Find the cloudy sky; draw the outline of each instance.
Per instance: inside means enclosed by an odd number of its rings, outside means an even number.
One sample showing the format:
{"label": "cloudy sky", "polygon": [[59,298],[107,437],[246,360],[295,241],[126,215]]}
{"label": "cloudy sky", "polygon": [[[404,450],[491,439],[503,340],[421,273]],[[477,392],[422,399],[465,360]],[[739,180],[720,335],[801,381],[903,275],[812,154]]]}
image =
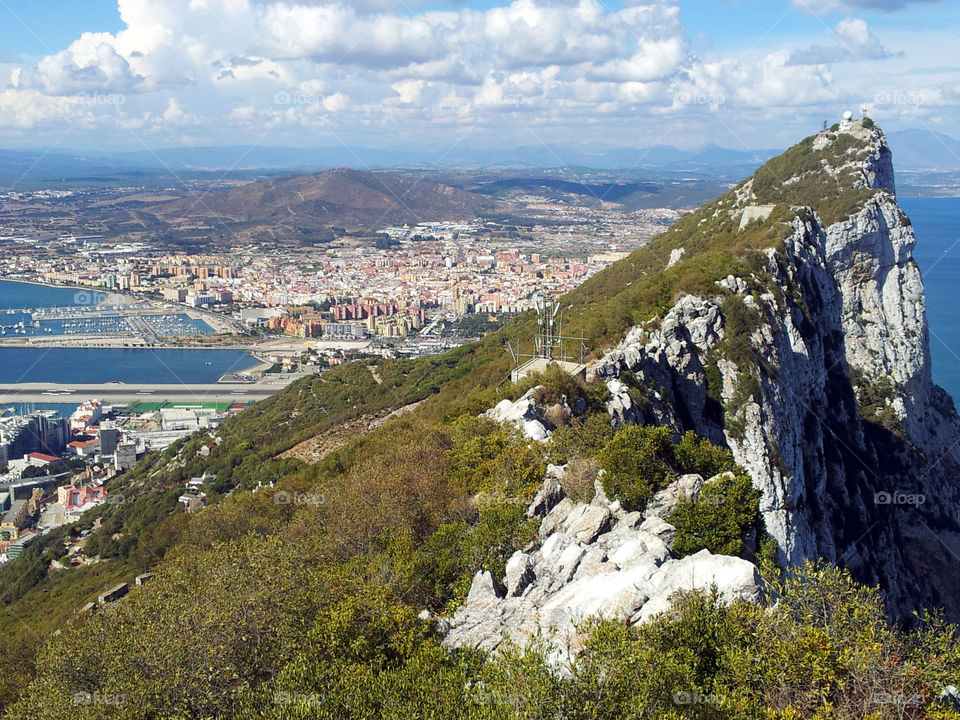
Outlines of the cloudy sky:
{"label": "cloudy sky", "polygon": [[319,147],[341,144],[422,149],[436,154],[457,143],[507,147],[539,144],[588,143],[640,147],[663,143],[693,148],[710,142],[736,149],[778,148],[817,130],[821,121],[867,104],[884,129],[926,128],[960,137],[960,3],[953,0],[657,0],[357,0],[0,0],[0,148],[139,149],[177,146],[250,144]]}

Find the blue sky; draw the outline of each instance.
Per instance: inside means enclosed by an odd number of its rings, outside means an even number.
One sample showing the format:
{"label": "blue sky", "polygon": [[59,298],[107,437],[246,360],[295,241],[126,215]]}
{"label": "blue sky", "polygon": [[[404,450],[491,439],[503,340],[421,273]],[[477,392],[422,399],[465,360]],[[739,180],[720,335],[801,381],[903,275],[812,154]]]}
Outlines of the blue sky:
{"label": "blue sky", "polygon": [[442,149],[460,141],[507,147],[541,142],[644,146],[661,143],[693,148],[710,142],[737,148],[782,147],[809,133],[820,121],[863,106],[887,129],[926,128],[960,137],[960,2],[944,0],[523,0],[506,1],[380,0],[73,0],[0,0],[0,147],[138,149],[189,144],[356,145]]}

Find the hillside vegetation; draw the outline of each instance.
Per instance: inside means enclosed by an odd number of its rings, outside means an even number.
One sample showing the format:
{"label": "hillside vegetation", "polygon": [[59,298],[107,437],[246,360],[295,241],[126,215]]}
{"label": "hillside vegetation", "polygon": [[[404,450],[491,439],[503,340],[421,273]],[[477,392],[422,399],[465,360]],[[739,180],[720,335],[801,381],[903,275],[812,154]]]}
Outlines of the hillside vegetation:
{"label": "hillside vegetation", "polygon": [[[215,433],[199,433],[143,460],[108,487],[118,501],[88,513],[80,524],[50,533],[0,573],[5,667],[0,693],[8,718],[218,718],[584,718],[960,718],[960,711],[939,698],[944,686],[960,682],[960,639],[956,630],[933,613],[909,629],[889,626],[878,590],[857,585],[838,569],[812,563],[785,574],[774,565],[759,522],[757,492],[729,452],[689,433],[678,438],[666,429],[630,426],[614,431],[603,407],[607,389],[554,372],[511,385],[505,340],[531,336],[533,321],[524,315],[479,342],[428,359],[359,361],[301,381],[225,422]],[[542,483],[547,463],[569,463],[565,491],[572,498],[590,499],[599,469],[604,491],[629,509],[643,510],[653,494],[685,472],[717,477],[696,500],[682,501],[671,516],[679,556],[706,550],[749,558],[762,569],[775,602],[768,609],[702,592],[678,597],[672,610],[639,627],[599,620],[584,627],[585,646],[567,675],[555,672],[543,642],[488,657],[477,651],[448,652],[439,642],[444,619],[463,603],[478,570],[502,577],[508,557],[535,539],[538,525],[525,511]],[[729,274],[762,277],[761,250],[778,249],[802,203],[830,216],[848,211],[851,196],[822,189],[815,183],[811,141],[803,141],[789,161],[773,160],[754,176],[755,201],[779,200],[768,218],[739,230],[739,185],[562,299],[568,332],[583,330],[594,353],[618,339],[627,328],[665,312],[680,293],[719,294],[715,282]],[[578,416],[559,414],[550,442],[532,443],[479,414],[503,398],[516,399],[536,385],[543,405],[583,402]],[[415,402],[417,410],[386,421],[312,464],[279,456],[291,447],[361,418],[379,418]],[[157,577],[122,600],[88,613],[76,613],[105,586],[150,569]],[[80,569],[52,571],[51,564],[84,529],[91,529],[85,552],[101,561]],[[176,502],[184,481],[207,473],[209,508],[187,516]],[[799,169],[812,175],[786,197],[783,185]],[[725,307],[730,323],[748,328],[754,320]],[[733,340],[721,349],[732,357],[746,350]],[[685,255],[667,270],[671,250],[682,247]]]}

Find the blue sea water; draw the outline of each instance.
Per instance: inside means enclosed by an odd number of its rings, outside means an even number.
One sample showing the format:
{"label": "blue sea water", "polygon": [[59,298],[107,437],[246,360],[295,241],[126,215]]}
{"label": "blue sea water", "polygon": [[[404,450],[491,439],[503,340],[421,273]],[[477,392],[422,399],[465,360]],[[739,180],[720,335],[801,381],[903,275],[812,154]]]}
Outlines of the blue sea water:
{"label": "blue sea water", "polygon": [[77,295],[85,291],[62,288],[58,288],[13,281],[3,280],[0,283],[0,309],[17,309],[47,307],[63,307],[80,304]]}
{"label": "blue sea water", "polygon": [[899,198],[898,202],[911,220],[917,239],[914,256],[921,270],[925,288],[928,322],[930,329],[930,346],[934,381],[948,391],[956,402],[960,404],[960,316],[957,293],[960,288],[960,198]]}
{"label": "blue sea water", "polygon": [[60,417],[69,417],[72,412],[77,409],[77,404],[51,403],[12,403],[0,405],[0,413],[8,415],[23,415],[42,410],[53,410],[57,412]]}
{"label": "blue sea water", "polygon": [[[78,317],[78,313],[96,310],[96,300],[107,297],[99,291],[58,288],[0,279],[0,337],[91,334],[111,334],[132,332],[132,328],[121,314],[97,312],[95,317]],[[192,318],[184,313],[170,313],[161,315],[147,315],[143,318],[161,335],[175,335],[206,334],[216,332],[204,320]],[[23,311],[36,310],[41,308],[63,308],[70,317],[62,318],[48,312],[43,315]],[[34,326],[34,321],[38,321],[40,325]]]}
{"label": "blue sea water", "polygon": [[[55,348],[25,348],[1,347],[0,352],[0,384],[24,382],[61,382],[65,384],[100,383],[115,381],[151,384],[200,384],[216,382],[224,373],[249,369],[259,364],[248,352],[233,350]],[[80,307],[87,301],[86,296],[77,298],[78,291],[2,280],[0,284],[0,328],[15,325],[22,320],[27,324],[32,317],[27,314],[7,314],[8,309],[29,309],[59,307]],[[163,322],[177,323],[203,333],[213,331],[205,322],[193,320],[183,313],[152,317],[150,323],[157,327]],[[63,320],[42,320],[40,328],[24,328],[25,334],[44,334],[43,327],[51,327],[54,335],[63,330]],[[7,328],[6,337],[13,337],[13,329]]]}
{"label": "blue sea water", "polygon": [[103,383],[114,381],[149,384],[196,384],[215,383],[223,373],[245,370],[257,365],[257,361],[245,351],[229,350],[162,349],[39,348],[6,348],[0,348],[0,384],[28,382],[58,382],[66,384]]}

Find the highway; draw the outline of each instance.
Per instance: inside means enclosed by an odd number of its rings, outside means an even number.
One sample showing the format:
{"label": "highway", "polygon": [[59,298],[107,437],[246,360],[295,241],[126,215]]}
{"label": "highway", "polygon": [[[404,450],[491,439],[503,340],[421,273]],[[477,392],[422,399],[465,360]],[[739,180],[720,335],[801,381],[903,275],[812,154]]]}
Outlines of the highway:
{"label": "highway", "polygon": [[241,402],[261,400],[283,389],[287,383],[282,381],[274,382],[193,384],[187,385],[163,384],[130,384],[120,383],[86,384],[25,383],[0,385],[0,404],[33,403],[78,404],[83,401],[95,398],[107,403],[126,404],[138,402]]}

